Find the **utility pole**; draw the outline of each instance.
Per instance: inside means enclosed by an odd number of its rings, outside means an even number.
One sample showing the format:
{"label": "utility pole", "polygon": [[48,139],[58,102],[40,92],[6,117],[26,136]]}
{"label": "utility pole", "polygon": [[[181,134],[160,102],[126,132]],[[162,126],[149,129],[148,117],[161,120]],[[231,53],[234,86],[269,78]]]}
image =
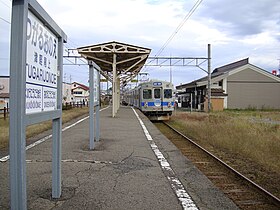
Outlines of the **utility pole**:
{"label": "utility pole", "polygon": [[211,109],[211,46],[212,45],[208,44],[208,113],[210,113]]}

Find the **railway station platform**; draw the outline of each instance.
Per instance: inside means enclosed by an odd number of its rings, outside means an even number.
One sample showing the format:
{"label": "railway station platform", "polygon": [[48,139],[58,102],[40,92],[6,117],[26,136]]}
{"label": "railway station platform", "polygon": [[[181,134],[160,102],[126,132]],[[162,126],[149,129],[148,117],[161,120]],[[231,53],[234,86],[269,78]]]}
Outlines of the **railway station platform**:
{"label": "railway station platform", "polygon": [[[139,110],[135,110],[130,107],[121,107],[116,117],[111,117],[112,111],[110,107],[100,111],[100,141],[95,143],[95,150],[89,150],[89,118],[84,118],[74,125],[69,124],[63,125],[70,127],[62,132],[62,196],[58,199],[51,199],[52,183],[51,184],[52,167],[51,161],[52,143],[51,138],[26,151],[27,167],[27,201],[28,209],[58,209],[86,209],[90,210],[95,209],[165,209],[169,210],[182,209],[232,209],[239,208],[221,192],[165,137],[159,131]],[[1,179],[0,184],[0,209],[10,209],[9,202],[9,178],[8,169],[9,161],[0,162]]]}

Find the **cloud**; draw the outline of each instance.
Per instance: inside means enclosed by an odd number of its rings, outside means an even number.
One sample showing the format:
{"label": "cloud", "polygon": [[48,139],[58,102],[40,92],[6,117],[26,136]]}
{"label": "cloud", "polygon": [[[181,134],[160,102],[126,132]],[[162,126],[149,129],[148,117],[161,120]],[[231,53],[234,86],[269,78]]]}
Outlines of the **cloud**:
{"label": "cloud", "polygon": [[[268,70],[277,68],[280,55],[279,49],[280,39],[280,0],[256,0],[252,1],[236,0],[204,0],[200,5],[162,52],[161,56],[203,57],[207,57],[207,44],[210,43],[212,48],[212,69],[244,58],[249,57],[251,63]],[[64,44],[68,48],[73,48],[115,40],[121,42],[146,47],[152,49],[151,56],[156,54],[181,22],[196,2],[196,0],[105,0],[69,0],[65,1],[59,0],[37,0],[68,36],[68,43]],[[205,76],[204,72],[194,68],[172,67],[174,84],[188,82],[201,76]],[[1,21],[1,35],[0,40],[2,56],[9,57],[9,28]],[[87,68],[81,67],[64,67],[69,81],[70,74],[77,80],[87,82]],[[149,69],[151,78],[169,80],[169,68],[158,67]],[[10,19],[10,11],[7,6],[1,7],[0,17]],[[8,68],[8,62],[1,60],[0,73],[3,74],[3,68]]]}
{"label": "cloud", "polygon": [[206,1],[199,14],[202,16],[202,20],[213,19],[215,24],[212,26],[226,32],[228,34],[234,36],[245,36],[257,34],[264,32],[267,28],[267,23],[273,23],[275,27],[279,29],[280,9],[280,2],[276,0],[256,0],[252,1],[234,0],[227,0],[223,1],[217,0],[210,1]]}

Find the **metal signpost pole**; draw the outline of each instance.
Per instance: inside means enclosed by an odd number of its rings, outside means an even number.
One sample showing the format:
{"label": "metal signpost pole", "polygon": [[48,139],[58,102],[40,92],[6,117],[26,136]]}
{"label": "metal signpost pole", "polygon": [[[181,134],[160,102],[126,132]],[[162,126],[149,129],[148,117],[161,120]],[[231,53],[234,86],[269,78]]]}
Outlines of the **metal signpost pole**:
{"label": "metal signpost pole", "polygon": [[96,81],[97,85],[96,83],[97,90],[96,91],[97,96],[96,99],[97,97],[96,106],[97,104],[96,109],[96,118],[95,116],[96,122],[95,121],[96,127],[96,134],[95,138],[97,142],[100,140],[100,104],[101,106],[100,99],[100,71],[96,70],[95,70],[97,74],[95,75],[97,76]]}
{"label": "metal signpost pole", "polygon": [[90,92],[90,108],[89,106],[90,112],[90,122],[89,126],[90,134],[90,150],[93,150],[94,148],[94,129],[95,131],[94,124],[94,70],[93,61],[89,60],[88,62],[89,66],[89,70]]}
{"label": "metal signpost pole", "polygon": [[16,210],[22,210],[27,209],[26,196],[26,161],[25,140],[26,136],[25,129],[25,88],[26,66],[26,52],[27,16],[28,6],[27,1],[17,1],[17,3],[13,2],[12,9],[11,38],[10,59],[10,133],[10,143],[9,147],[10,157],[10,164],[9,168],[10,172],[10,187],[11,209]]}
{"label": "metal signpost pole", "polygon": [[[52,143],[52,151],[53,149],[52,156],[52,197],[55,198],[59,198],[61,195],[61,147],[62,125],[62,117],[58,117],[60,118],[53,119],[52,124],[53,133],[52,138],[53,142]],[[59,37],[58,42],[58,67],[57,84],[58,82],[57,91],[57,110],[61,110],[62,113],[62,85],[63,65],[63,39]],[[61,112],[60,116],[62,116]]]}

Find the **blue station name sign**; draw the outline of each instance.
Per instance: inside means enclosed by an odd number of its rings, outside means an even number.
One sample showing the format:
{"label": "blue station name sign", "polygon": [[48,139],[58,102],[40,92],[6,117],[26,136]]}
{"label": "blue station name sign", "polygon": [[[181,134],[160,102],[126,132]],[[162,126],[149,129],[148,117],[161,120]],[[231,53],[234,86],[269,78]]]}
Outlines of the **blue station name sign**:
{"label": "blue station name sign", "polygon": [[58,74],[57,65],[58,67],[57,55],[58,39],[32,12],[28,11],[27,28],[27,38],[26,81],[26,114],[36,113],[38,112],[56,110],[57,104],[57,80]]}

